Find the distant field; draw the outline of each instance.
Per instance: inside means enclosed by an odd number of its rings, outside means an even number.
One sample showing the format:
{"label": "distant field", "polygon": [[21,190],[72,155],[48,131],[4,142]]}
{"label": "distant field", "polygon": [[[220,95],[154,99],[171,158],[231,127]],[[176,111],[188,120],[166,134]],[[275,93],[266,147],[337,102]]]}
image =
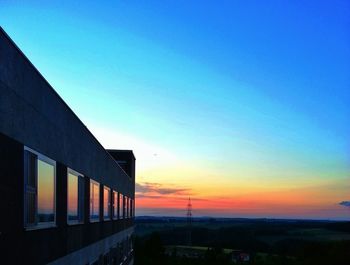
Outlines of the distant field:
{"label": "distant field", "polygon": [[348,233],[320,228],[310,228],[308,229],[296,229],[290,230],[287,234],[279,235],[274,235],[258,236],[257,238],[267,243],[272,244],[282,240],[289,239],[307,240],[314,241],[331,241],[350,240],[350,234]]}
{"label": "distant field", "polygon": [[[175,248],[178,252],[182,253],[180,252],[190,251],[194,251],[203,252],[203,255],[208,249],[208,247],[202,246],[193,246],[175,245],[171,245],[169,246],[165,246],[166,250],[169,251],[173,251]],[[232,252],[234,250],[232,249],[224,248],[223,251],[226,254],[228,254]]]}
{"label": "distant field", "polygon": [[[277,221],[248,219],[244,220],[238,220],[232,219],[232,221],[197,221],[192,223],[193,228],[219,229],[226,228],[235,228],[250,229],[254,230],[262,228],[262,229],[267,230],[278,229],[283,231],[284,236],[296,237],[309,238],[317,238],[321,240],[325,239],[336,240],[350,240],[350,223],[341,223],[344,228],[344,224],[348,227],[347,232],[335,229],[328,229],[327,224],[337,224],[333,222],[303,221],[285,221],[281,220]],[[177,228],[186,228],[187,226],[186,221],[173,220],[167,221],[160,219],[158,221],[153,219],[148,222],[143,220],[142,222],[136,221],[136,234],[141,236],[156,231],[162,231]]]}
{"label": "distant field", "polygon": [[[186,222],[180,222],[169,222],[168,223],[164,222],[157,223],[153,222],[147,223],[137,223],[135,231],[137,235],[142,236],[149,234],[153,232],[158,232],[176,228],[183,228],[187,227],[187,226]],[[225,223],[217,222],[193,222],[192,225],[193,228],[201,228],[216,229],[228,227],[242,227],[252,225],[246,222],[223,222]]]}

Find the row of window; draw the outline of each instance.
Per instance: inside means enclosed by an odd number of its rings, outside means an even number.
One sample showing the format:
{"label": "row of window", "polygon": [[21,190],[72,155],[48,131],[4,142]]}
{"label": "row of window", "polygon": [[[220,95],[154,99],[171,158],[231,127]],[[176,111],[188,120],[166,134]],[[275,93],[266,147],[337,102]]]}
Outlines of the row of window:
{"label": "row of window", "polygon": [[[114,190],[111,190],[109,187],[105,186],[103,188],[103,219],[106,220],[114,219],[129,218],[134,216],[134,200],[123,195]],[[100,204],[99,198],[100,200],[100,184],[94,180],[90,180],[90,221],[98,221],[100,218],[99,214],[101,213],[99,208]],[[76,207],[72,208],[76,210]]]}
{"label": "row of window", "polygon": [[[55,207],[56,191],[56,162],[26,147],[24,148],[24,165],[25,219],[25,223],[26,227],[36,227],[54,225],[56,220],[56,211]],[[71,169],[67,169],[67,222],[71,224],[84,222],[84,199],[85,183],[83,175]],[[106,186],[103,186],[103,219],[105,220],[129,218],[134,217],[134,200]],[[95,222],[100,220],[100,183],[90,179],[90,221]]]}

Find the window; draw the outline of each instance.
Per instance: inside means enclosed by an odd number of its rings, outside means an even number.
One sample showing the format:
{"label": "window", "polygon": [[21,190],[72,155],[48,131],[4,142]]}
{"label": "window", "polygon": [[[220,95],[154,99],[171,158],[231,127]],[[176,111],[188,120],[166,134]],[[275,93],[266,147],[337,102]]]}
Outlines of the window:
{"label": "window", "polygon": [[100,216],[99,212],[100,208],[99,202],[100,204],[100,186],[98,182],[91,180],[90,181],[90,220],[93,221],[99,221],[99,216]]}
{"label": "window", "polygon": [[103,196],[104,202],[104,207],[103,212],[104,216],[104,220],[109,220],[111,216],[111,192],[110,188],[106,187],[104,187],[104,198]]}
{"label": "window", "polygon": [[24,187],[25,191],[25,215],[25,227],[44,227],[51,226],[55,224],[55,177],[56,162],[26,147],[24,149],[24,177],[25,183]]}
{"label": "window", "polygon": [[123,196],[123,219],[127,218],[126,213],[126,196]]}
{"label": "window", "polygon": [[129,218],[129,199],[130,198],[126,197],[126,218]]}
{"label": "window", "polygon": [[118,217],[118,193],[115,191],[113,191],[113,219],[117,219]]}
{"label": "window", "polygon": [[82,223],[84,218],[84,180],[83,175],[76,172],[70,169],[68,169],[68,175],[67,173],[68,179],[67,183],[68,187],[67,197],[68,206],[67,204],[68,211],[67,215],[68,223],[72,224],[73,223]]}
{"label": "window", "polygon": [[124,205],[123,196],[120,192],[119,194],[119,212],[120,216],[119,214],[120,219],[123,219],[124,217]]}

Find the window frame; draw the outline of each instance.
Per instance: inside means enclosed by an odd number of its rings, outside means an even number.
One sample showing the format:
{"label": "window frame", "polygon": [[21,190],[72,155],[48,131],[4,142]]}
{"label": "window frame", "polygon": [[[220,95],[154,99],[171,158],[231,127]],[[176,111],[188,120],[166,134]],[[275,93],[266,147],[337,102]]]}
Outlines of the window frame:
{"label": "window frame", "polygon": [[[57,166],[56,161],[24,145],[24,152],[26,151],[36,155],[36,162],[35,182],[36,188],[35,186],[36,191],[35,198],[36,204],[35,211],[34,216],[35,214],[35,223],[27,223],[26,216],[28,210],[27,207],[26,184],[27,186],[27,176],[25,176],[25,172],[23,172],[24,194],[24,226],[25,230],[33,230],[53,227],[57,227],[56,220],[57,222],[57,214],[56,205],[57,197],[56,199],[57,194],[56,190],[57,186],[56,184],[57,170]],[[38,160],[48,164],[54,167],[54,178],[53,182],[54,186],[53,191],[53,206],[54,220],[50,222],[38,222]],[[25,158],[23,152],[23,160]]]}
{"label": "window frame", "polygon": [[[100,220],[100,211],[101,213],[100,204],[101,203],[100,200],[101,195],[100,188],[100,183],[92,179],[90,179],[90,196],[89,201],[90,199],[90,206],[89,219],[90,223],[99,222]],[[91,189],[91,185],[97,185],[98,187],[98,192],[99,190],[98,197],[98,217],[94,218],[93,219],[91,209],[93,208],[92,206]]]}
{"label": "window frame", "polygon": [[[84,195],[81,199],[80,196],[81,196],[79,193],[79,178],[82,178],[84,182],[84,175],[68,167],[67,168],[67,224],[69,225],[84,224],[84,218],[85,202],[85,198],[84,200],[85,194],[85,186],[84,183],[82,189],[83,191],[83,195]],[[79,200],[82,199],[82,202],[83,206],[81,210],[82,210],[82,220],[69,220],[69,213],[68,215],[69,209],[69,174],[71,174],[77,177],[78,181],[77,180],[78,186],[78,192],[77,196],[78,200],[77,204],[78,210],[77,208],[78,219],[79,217]]]}

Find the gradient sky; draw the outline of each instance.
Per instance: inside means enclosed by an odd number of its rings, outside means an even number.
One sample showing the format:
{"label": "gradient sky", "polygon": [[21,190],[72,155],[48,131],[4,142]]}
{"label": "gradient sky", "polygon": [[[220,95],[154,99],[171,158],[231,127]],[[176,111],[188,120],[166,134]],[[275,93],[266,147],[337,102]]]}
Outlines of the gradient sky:
{"label": "gradient sky", "polygon": [[43,1],[28,1],[2,0],[0,4],[0,24],[49,82],[106,148],[133,149],[137,158],[137,215],[185,215],[187,200],[191,195],[195,216],[265,217],[350,219],[350,208],[338,203],[350,200],[350,1],[305,1],[301,4],[293,1]]}

